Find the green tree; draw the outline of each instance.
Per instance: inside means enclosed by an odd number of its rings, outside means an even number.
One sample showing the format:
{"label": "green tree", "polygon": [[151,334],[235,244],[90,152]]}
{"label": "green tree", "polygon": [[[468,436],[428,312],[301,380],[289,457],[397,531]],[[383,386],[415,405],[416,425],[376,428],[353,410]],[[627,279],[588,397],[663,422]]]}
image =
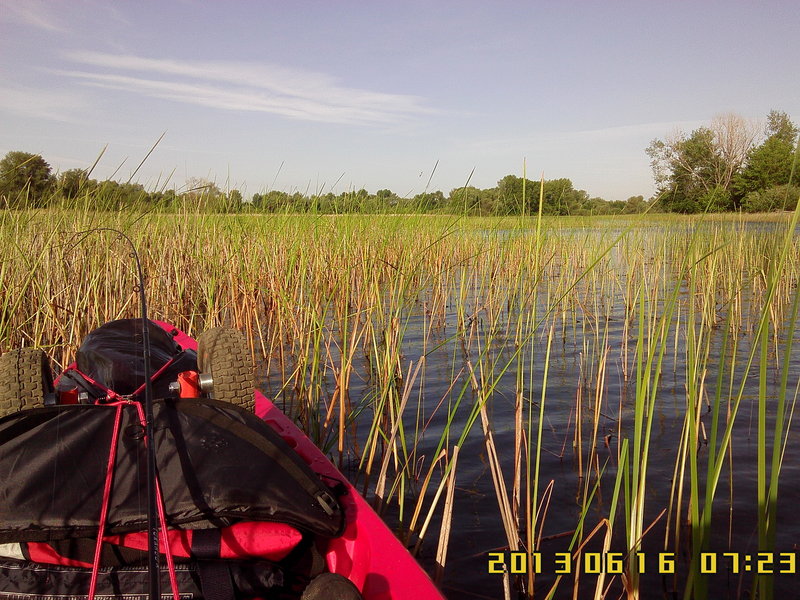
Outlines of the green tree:
{"label": "green tree", "polygon": [[633,196],[628,198],[622,210],[625,214],[641,213],[646,212],[648,205],[641,194],[637,196]]}
{"label": "green tree", "polygon": [[71,200],[77,197],[88,183],[88,174],[86,170],[77,168],[65,171],[59,174],[57,180],[57,189],[66,200]]}
{"label": "green tree", "polygon": [[[535,214],[538,210],[538,204],[539,184],[532,181],[509,174],[497,182],[497,202],[494,209],[495,214]],[[525,190],[523,199],[523,186]]]}
{"label": "green tree", "polygon": [[241,192],[237,189],[231,189],[228,193],[225,199],[225,212],[240,212],[242,208],[243,198]]}
{"label": "green tree", "polygon": [[599,197],[590,197],[577,208],[571,211],[571,215],[601,215],[608,214],[609,210],[609,203]]}
{"label": "green tree", "polygon": [[759,192],[775,186],[783,186],[789,184],[794,160],[794,156],[798,133],[798,129],[785,112],[772,110],[767,117],[766,138],[762,144],[752,149],[748,155],[747,162],[744,168],[737,176],[734,181],[733,190],[737,198],[743,198],[753,192]]}
{"label": "green tree", "polygon": [[118,182],[111,180],[106,180],[99,183],[94,196],[94,207],[96,210],[105,211],[117,210],[122,206],[120,201],[122,194],[121,186]]}
{"label": "green tree", "polygon": [[434,192],[425,192],[415,195],[412,200],[415,210],[423,213],[436,211],[445,205],[446,200],[443,193],[438,190]]}
{"label": "green tree", "polygon": [[289,194],[285,192],[276,190],[272,190],[263,194],[255,193],[252,200],[254,209],[259,212],[265,212],[272,213],[283,210],[286,210],[290,202]]}
{"label": "green tree", "polygon": [[165,190],[155,191],[148,194],[148,201],[152,206],[162,212],[166,212],[172,209],[177,201],[178,197],[174,189],[163,189]]}
{"label": "green tree", "polygon": [[[574,189],[572,181],[566,178],[551,180],[544,181],[543,210],[543,214],[556,215],[567,215],[571,214],[571,210],[577,209],[580,205],[582,201],[588,200],[588,194],[579,190]],[[538,202],[539,185],[536,188]]]}
{"label": "green tree", "polygon": [[681,134],[668,141],[654,140],[647,150],[654,171],[658,192],[662,199],[662,204],[666,210],[673,212],[694,213],[702,211],[700,197],[714,188],[713,174],[716,157],[713,147],[713,132],[708,128],[702,127],[692,132],[688,137]]}
{"label": "green tree", "polygon": [[472,186],[452,188],[448,196],[447,203],[447,211],[455,214],[479,214],[482,199],[484,195],[484,191]]}
{"label": "green tree", "polygon": [[191,177],[186,183],[186,190],[181,196],[184,206],[191,210],[195,210],[199,212],[224,212],[227,204],[227,196],[219,189],[215,183],[203,178]]}
{"label": "green tree", "polygon": [[39,207],[43,206],[48,202],[47,193],[53,184],[53,179],[50,166],[41,155],[17,151],[10,151],[0,162],[0,205],[12,208]]}
{"label": "green tree", "polygon": [[[575,189],[571,180],[567,178],[545,180],[543,184],[511,175],[507,175],[499,181],[495,189],[496,199],[492,213],[505,215],[510,214],[523,214],[530,215],[537,214],[539,209],[539,197],[542,192],[542,213],[548,215],[597,214],[590,204],[590,196],[586,191]],[[523,182],[525,191],[523,201]]]}
{"label": "green tree", "polygon": [[93,208],[102,211],[116,211],[133,208],[142,208],[150,205],[153,200],[153,195],[147,193],[141,184],[127,183],[121,183],[111,180],[107,180],[98,183],[93,189],[93,193],[87,196],[87,200],[94,200]]}
{"label": "green tree", "polygon": [[708,127],[700,127],[687,136],[680,131],[666,140],[654,140],[646,150],[651,160],[658,192],[663,206],[668,211],[691,213],[706,210],[726,210],[734,207],[731,194],[733,181],[742,167],[755,140],[756,130],[750,122],[737,115],[730,114],[716,117]]}
{"label": "green tree", "polygon": [[375,197],[376,208],[378,212],[397,212],[397,208],[400,198],[395,193],[388,189],[381,189],[376,192]]}

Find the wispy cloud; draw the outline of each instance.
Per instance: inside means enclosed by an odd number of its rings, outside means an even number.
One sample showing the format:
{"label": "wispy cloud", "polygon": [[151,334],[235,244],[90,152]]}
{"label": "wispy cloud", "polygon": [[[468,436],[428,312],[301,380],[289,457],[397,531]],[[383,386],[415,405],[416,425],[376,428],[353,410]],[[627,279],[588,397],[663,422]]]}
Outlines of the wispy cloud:
{"label": "wispy cloud", "polygon": [[433,111],[423,105],[421,98],[411,95],[383,93],[344,86],[328,75],[307,71],[249,62],[154,59],[136,56],[89,52],[72,52],[67,55],[68,59],[94,69],[63,71],[59,72],[89,85],[140,94],[147,96],[231,111],[249,111],[271,113],[297,119],[338,123],[390,124]]}
{"label": "wispy cloud", "polygon": [[25,86],[0,84],[0,111],[5,111],[19,116],[30,117],[66,122],[77,122],[77,112],[85,107],[85,101],[77,94],[61,91],[56,94],[51,90],[36,89]]}
{"label": "wispy cloud", "polygon": [[2,3],[2,10],[0,10],[0,18],[4,21],[31,26],[48,31],[55,32],[65,31],[64,27],[62,26],[44,3],[35,0],[22,2],[9,0]]}

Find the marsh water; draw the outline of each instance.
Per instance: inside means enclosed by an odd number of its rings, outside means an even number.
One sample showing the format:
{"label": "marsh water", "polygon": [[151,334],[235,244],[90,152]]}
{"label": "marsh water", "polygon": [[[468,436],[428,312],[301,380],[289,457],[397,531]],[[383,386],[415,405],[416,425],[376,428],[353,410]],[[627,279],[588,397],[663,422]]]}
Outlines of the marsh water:
{"label": "marsh water", "polygon": [[[537,493],[544,509],[536,528],[543,562],[534,584],[535,597],[544,597],[556,581],[554,554],[574,550],[614,507],[615,483],[621,482],[610,551],[627,552],[624,486],[630,483],[617,475],[622,444],[633,443],[637,388],[636,343],[656,343],[656,324],[675,294],[675,310],[669,315],[652,421],[645,489],[642,547],[647,566],[638,583],[642,598],[683,598],[691,553],[689,456],[697,456],[700,491],[704,488],[716,396],[723,430],[741,396],[715,497],[707,548],[718,560],[706,577],[710,599],[749,598],[754,584],[755,556],[759,551],[757,466],[759,406],[763,406],[770,461],[784,356],[788,349],[787,420],[779,440],[783,454],[777,499],[777,535],[761,570],[774,569],[775,597],[794,597],[800,577],[788,561],[800,551],[800,442],[790,417],[800,374],[800,333],[792,328],[790,310],[776,315],[769,333],[764,372],[759,374],[759,352],[748,368],[762,305],[751,273],[742,272],[737,317],[729,321],[730,301],[711,294],[713,307],[691,309],[705,283],[701,273],[694,280],[672,275],[682,255],[683,238],[661,228],[639,233],[639,241],[654,239],[652,257],[645,252],[632,266],[624,230],[559,230],[559,245],[574,246],[579,267],[571,269],[556,255],[532,288],[522,281],[519,288],[545,290],[523,302],[516,290],[493,288],[492,276],[465,268],[454,274],[447,289],[421,287],[398,302],[387,302],[384,340],[398,349],[396,389],[409,395],[402,415],[404,446],[390,466],[399,484],[382,515],[399,533],[407,526],[424,478],[439,446],[450,448],[464,435],[459,454],[449,547],[441,587],[449,598],[503,598],[503,576],[489,573],[489,553],[508,549],[482,423],[472,410],[483,401],[509,495],[514,477],[515,446],[521,433],[515,415],[521,402],[523,439],[540,452]],[[358,486],[366,485],[360,449],[367,443],[377,404],[386,390],[376,382],[375,347],[355,352],[348,394],[352,421],[342,468]],[[285,384],[292,367],[272,361],[265,379],[265,391],[289,413],[297,413],[299,400]],[[319,395],[322,406],[334,395],[338,346],[326,348]],[[689,453],[682,450],[690,392],[695,383],[699,416],[697,445]],[[440,501],[421,547],[420,561],[433,572],[442,508]],[[756,247],[784,234],[777,224],[749,224],[722,235],[749,235]],[[662,287],[662,293],[631,292],[628,283],[637,270],[662,269],[654,285]],[[577,598],[593,597],[597,575],[581,573]],[[620,575],[608,574],[605,583],[608,599],[625,595]],[[570,574],[559,583],[553,598],[572,598],[576,590]],[[659,572],[657,554],[675,553],[675,575]],[[721,553],[753,556],[752,568],[733,572],[732,558]],[[598,263],[578,255],[588,246],[611,249]],[[470,232],[477,236],[527,236],[532,231]],[[426,512],[442,473],[436,468],[426,493]],[[588,541],[583,552],[600,551],[603,531]],[[639,321],[645,295],[651,321]],[[335,442],[327,436],[329,454],[337,461]],[[790,273],[787,289],[797,290],[796,273]],[[701,353],[699,370],[688,366]],[[333,338],[341,324],[330,319]],[[411,375],[424,356],[424,364],[415,378]],[[367,484],[374,494],[375,476]]]}

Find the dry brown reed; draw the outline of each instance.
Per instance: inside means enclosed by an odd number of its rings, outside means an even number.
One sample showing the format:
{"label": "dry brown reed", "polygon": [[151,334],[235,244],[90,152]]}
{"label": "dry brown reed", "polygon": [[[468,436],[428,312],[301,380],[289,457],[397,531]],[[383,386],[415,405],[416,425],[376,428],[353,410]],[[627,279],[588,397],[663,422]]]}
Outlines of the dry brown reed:
{"label": "dry brown reed", "polygon": [[[690,364],[698,386],[687,388],[687,418],[675,464],[675,485],[670,502],[671,543],[680,544],[678,526],[690,495],[697,510],[698,493],[683,488],[693,448],[701,437],[700,412],[709,392],[701,383],[708,374],[710,337],[719,328],[732,334],[727,350],[736,356],[737,335],[756,332],[767,310],[774,364],[779,366],[778,345],[800,278],[800,244],[795,237],[778,273],[774,273],[775,245],[759,230],[737,219],[695,221],[673,217],[620,220],[463,219],[446,216],[243,216],[123,214],[49,211],[0,213],[0,351],[27,344],[47,348],[58,369],[70,363],[84,334],[106,321],[137,314],[132,261],[111,233],[82,233],[99,226],[121,229],[133,238],[143,259],[151,315],[195,335],[211,326],[225,324],[245,330],[265,381],[283,407],[342,467],[358,463],[364,491],[376,494],[378,508],[394,501],[409,539],[424,537],[444,493],[444,519],[438,555],[443,568],[453,510],[457,448],[462,447],[479,417],[508,548],[538,549],[551,484],[540,480],[539,466],[548,382],[542,354],[574,349],[581,355],[580,372],[574,376],[574,421],[572,437],[583,508],[576,526],[575,552],[605,527],[604,549],[610,547],[611,525],[603,520],[582,536],[584,519],[605,472],[597,451],[600,440],[618,440],[614,457],[618,474],[646,457],[647,438],[632,438],[618,418],[612,431],[600,432],[601,412],[621,414],[633,399],[607,396],[610,364],[618,365],[621,377],[643,387],[640,410],[650,410],[659,376],[646,381],[645,360],[668,346],[677,364]],[[495,446],[493,412],[507,373],[511,380],[513,448],[506,456]],[[640,500],[627,497],[625,509],[632,551],[643,533]],[[732,395],[739,380],[729,362],[717,385],[717,396]],[[621,340],[610,340],[609,327],[620,320]],[[614,490],[622,504],[625,486],[617,478]],[[601,598],[606,580],[599,580],[592,595]],[[722,407],[719,428],[731,416]],[[524,588],[532,593],[534,578],[530,575]],[[425,358],[438,355],[438,366]]]}

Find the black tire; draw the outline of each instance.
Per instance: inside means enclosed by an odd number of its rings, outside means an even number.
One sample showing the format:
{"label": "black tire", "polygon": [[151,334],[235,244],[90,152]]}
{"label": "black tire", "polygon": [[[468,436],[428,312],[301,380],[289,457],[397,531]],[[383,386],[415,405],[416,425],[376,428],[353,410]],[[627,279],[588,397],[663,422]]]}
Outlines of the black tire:
{"label": "black tire", "polygon": [[232,403],[253,412],[255,406],[253,365],[250,356],[250,352],[244,335],[238,330],[218,327],[207,330],[199,336],[197,353],[198,369],[202,373],[211,375],[213,381],[212,398]]}
{"label": "black tire", "polygon": [[43,406],[47,395],[53,392],[53,380],[52,373],[47,356],[42,350],[28,347],[10,351],[0,356],[0,417],[25,409]]}
{"label": "black tire", "polygon": [[356,586],[348,579],[342,575],[331,573],[323,573],[312,580],[302,594],[301,600],[362,600],[362,596]]}

